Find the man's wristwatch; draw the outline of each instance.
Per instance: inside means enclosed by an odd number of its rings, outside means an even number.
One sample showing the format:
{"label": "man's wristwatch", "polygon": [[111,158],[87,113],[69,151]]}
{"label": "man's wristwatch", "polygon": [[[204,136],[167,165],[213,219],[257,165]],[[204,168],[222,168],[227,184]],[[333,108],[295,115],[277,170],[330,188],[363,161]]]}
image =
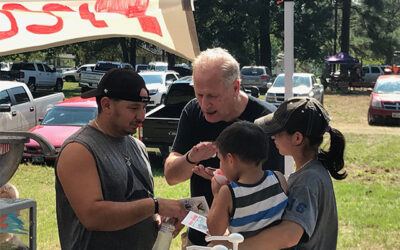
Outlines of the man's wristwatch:
{"label": "man's wristwatch", "polygon": [[197,165],[198,163],[197,162],[193,162],[189,159],[189,155],[191,151],[192,150],[188,151],[186,154],[186,158],[185,156],[187,162],[191,164]]}
{"label": "man's wristwatch", "polygon": [[153,197],[154,205],[155,205],[155,209],[154,214],[160,213],[159,212],[159,204],[157,198]]}

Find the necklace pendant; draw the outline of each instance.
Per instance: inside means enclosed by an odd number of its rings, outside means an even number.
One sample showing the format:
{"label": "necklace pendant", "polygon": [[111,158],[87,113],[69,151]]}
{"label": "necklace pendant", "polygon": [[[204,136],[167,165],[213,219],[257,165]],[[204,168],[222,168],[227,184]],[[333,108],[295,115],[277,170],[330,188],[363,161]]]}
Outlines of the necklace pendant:
{"label": "necklace pendant", "polygon": [[130,168],[131,164],[130,157],[124,156],[125,161],[126,165],[128,165]]}

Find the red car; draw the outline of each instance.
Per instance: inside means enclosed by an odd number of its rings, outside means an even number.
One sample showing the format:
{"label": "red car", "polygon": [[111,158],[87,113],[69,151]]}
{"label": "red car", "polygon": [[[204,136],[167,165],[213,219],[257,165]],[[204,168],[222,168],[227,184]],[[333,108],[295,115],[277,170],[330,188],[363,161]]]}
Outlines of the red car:
{"label": "red car", "polygon": [[376,124],[379,122],[389,122],[400,123],[400,75],[383,75],[379,76],[376,82],[374,89],[371,94],[370,104],[368,112],[368,123],[371,125]]}
{"label": "red car", "polygon": [[[62,145],[67,138],[97,116],[97,106],[95,98],[83,99],[79,97],[74,97],[63,101],[54,106],[51,110],[49,110],[40,124],[30,129],[29,132],[39,134],[49,141],[55,148],[57,155]],[[44,156],[41,148],[37,142],[31,139],[25,146],[23,157],[24,161],[31,161],[34,163],[43,163],[45,162],[49,164],[53,163],[57,156]]]}

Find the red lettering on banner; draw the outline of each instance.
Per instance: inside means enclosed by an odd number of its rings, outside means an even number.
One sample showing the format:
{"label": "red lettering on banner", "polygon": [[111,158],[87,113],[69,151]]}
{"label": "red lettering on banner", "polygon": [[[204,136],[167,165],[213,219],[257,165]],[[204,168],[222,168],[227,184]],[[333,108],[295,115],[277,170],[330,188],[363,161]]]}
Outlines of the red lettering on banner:
{"label": "red lettering on banner", "polygon": [[59,32],[63,27],[63,20],[59,17],[55,15],[48,11],[42,11],[44,12],[38,11],[32,11],[20,4],[4,4],[3,7],[4,10],[17,10],[35,13],[43,13],[48,14],[56,18],[58,22],[54,25],[39,25],[37,24],[29,25],[25,28],[29,31],[36,34],[49,34]]}
{"label": "red lettering on banner", "polygon": [[[57,19],[57,23],[53,25],[48,25],[32,24],[27,26],[26,29],[30,32],[36,34],[50,34],[59,32],[63,29],[64,23],[62,18],[52,13],[57,11],[70,12],[77,12],[66,5],[55,3],[50,3],[46,4],[42,7],[42,11],[36,11],[28,9],[24,5],[17,3],[7,3],[2,6],[0,13],[5,15],[9,20],[12,27],[6,31],[0,31],[0,40],[6,39],[15,36],[19,31],[17,22],[12,12],[16,10],[21,11],[35,13],[42,13],[50,15]],[[95,11],[101,13],[115,13],[124,15],[128,18],[137,18],[143,31],[156,34],[162,36],[160,25],[156,17],[148,16],[144,16],[149,4],[149,0],[97,0],[95,6]],[[88,3],[84,3],[79,6],[79,14],[82,20],[89,20],[92,25],[97,28],[104,28],[108,26],[105,20],[97,20],[94,13],[90,11]]]}
{"label": "red lettering on banner", "polygon": [[6,39],[11,37],[17,34],[18,32],[18,28],[17,23],[14,17],[11,12],[4,10],[0,10],[0,13],[2,13],[9,19],[11,26],[10,30],[6,31],[0,31],[0,40]]}
{"label": "red lettering on banner", "polygon": [[134,17],[143,16],[145,13],[147,9],[149,4],[149,0],[96,0],[95,7],[96,12],[115,13],[116,13],[124,15],[129,18]]}
{"label": "red lettering on banner", "polygon": [[71,12],[75,12],[74,10],[67,6],[59,4],[52,3],[44,5],[42,9],[45,11],[58,11]]}
{"label": "red lettering on banner", "polygon": [[107,23],[103,20],[96,20],[96,19],[93,13],[89,11],[87,3],[80,5],[79,10],[80,16],[82,19],[86,19],[89,20],[94,27],[101,28],[108,27]]}
{"label": "red lettering on banner", "polygon": [[156,34],[160,36],[162,36],[162,32],[159,24],[157,18],[150,16],[141,16],[143,17],[138,17],[138,20],[144,32],[148,32]]}
{"label": "red lettering on banner", "polygon": [[95,8],[96,12],[105,13],[115,13],[124,15],[129,18],[137,17],[143,31],[156,34],[162,37],[162,32],[157,18],[149,16],[144,16],[149,4],[149,0],[96,0]]}

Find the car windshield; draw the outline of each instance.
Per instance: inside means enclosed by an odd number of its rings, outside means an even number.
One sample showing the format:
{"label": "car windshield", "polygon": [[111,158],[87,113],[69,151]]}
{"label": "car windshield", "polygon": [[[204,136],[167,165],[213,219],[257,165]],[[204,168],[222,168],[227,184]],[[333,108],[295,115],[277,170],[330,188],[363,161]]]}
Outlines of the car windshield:
{"label": "car windshield", "polygon": [[119,66],[118,64],[108,63],[98,63],[95,67],[96,70],[101,71],[107,71],[114,68],[118,68]]}
{"label": "car windshield", "polygon": [[156,66],[155,67],[155,71],[164,71],[168,70],[168,66],[158,65]]}
{"label": "car windshield", "polygon": [[160,84],[162,83],[162,79],[161,75],[141,75],[144,80],[147,86],[147,84]]}
{"label": "car windshield", "polygon": [[396,78],[398,79],[382,79],[377,81],[375,88],[375,92],[378,93],[400,93],[400,78]]}
{"label": "car windshield", "polygon": [[138,65],[137,68],[137,70],[146,70],[147,69],[147,65]]}
{"label": "car windshield", "polygon": [[[310,78],[311,77],[303,76],[293,76],[293,87],[297,87],[302,85],[307,87],[311,87]],[[274,83],[273,87],[284,87],[284,76],[278,76]]]}
{"label": "car windshield", "polygon": [[261,68],[242,68],[241,73],[242,75],[246,75],[255,76],[262,75],[264,74],[264,70]]}
{"label": "car windshield", "polygon": [[97,113],[97,108],[93,107],[74,107],[56,106],[49,111],[46,115],[44,119],[41,123],[41,125],[53,125],[74,126],[84,126],[90,121],[94,119]]}

